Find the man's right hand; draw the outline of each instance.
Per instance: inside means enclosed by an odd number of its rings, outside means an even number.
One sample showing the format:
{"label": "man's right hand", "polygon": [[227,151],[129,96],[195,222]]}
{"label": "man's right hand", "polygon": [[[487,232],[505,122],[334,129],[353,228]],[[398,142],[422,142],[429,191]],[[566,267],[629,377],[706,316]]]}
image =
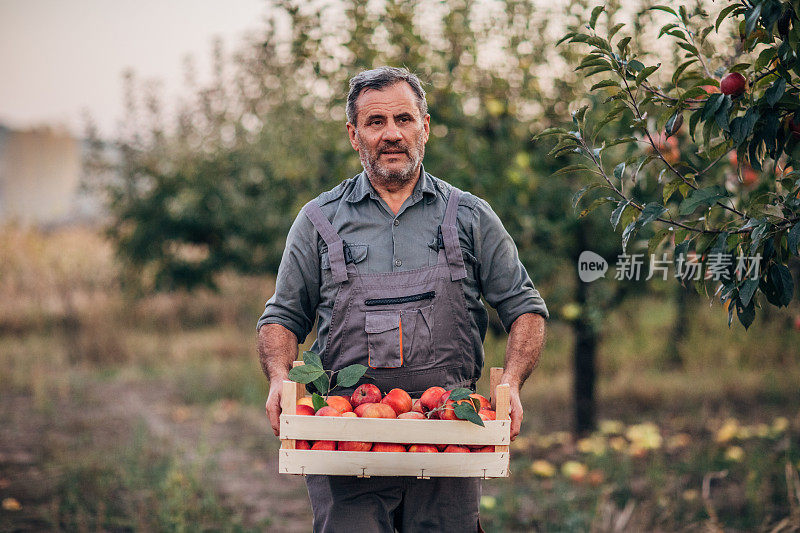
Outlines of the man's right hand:
{"label": "man's right hand", "polygon": [[273,431],[275,436],[279,436],[280,419],[279,419],[281,412],[281,400],[282,380],[277,380],[271,382],[268,397],[266,404],[266,413],[269,418]]}

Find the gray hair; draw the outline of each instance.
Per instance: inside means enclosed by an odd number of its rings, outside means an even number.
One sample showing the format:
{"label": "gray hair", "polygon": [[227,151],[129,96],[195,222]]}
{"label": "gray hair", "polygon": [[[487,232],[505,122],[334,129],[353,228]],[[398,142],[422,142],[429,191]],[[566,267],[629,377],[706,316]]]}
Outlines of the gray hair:
{"label": "gray hair", "polygon": [[427,114],[427,103],[425,99],[425,92],[418,77],[405,68],[399,68],[386,66],[364,71],[351,78],[349,84],[350,88],[347,99],[346,111],[347,121],[356,126],[357,114],[356,101],[363,90],[368,89],[380,90],[399,82],[404,81],[411,87],[417,98],[417,104],[422,118]]}

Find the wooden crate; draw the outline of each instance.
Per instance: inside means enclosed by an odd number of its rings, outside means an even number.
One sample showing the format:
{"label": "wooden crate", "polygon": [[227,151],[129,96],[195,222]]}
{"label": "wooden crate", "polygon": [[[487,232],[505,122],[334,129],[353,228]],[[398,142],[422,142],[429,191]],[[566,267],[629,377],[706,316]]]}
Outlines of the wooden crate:
{"label": "wooden crate", "polygon": [[[282,395],[282,413],[280,419],[280,435],[282,446],[279,452],[279,472],[285,474],[312,474],[351,475],[360,477],[379,476],[414,476],[419,478],[440,477],[477,477],[486,478],[505,477],[509,476],[510,406],[509,385],[498,385],[503,368],[491,368],[490,389],[497,420],[484,422],[485,428],[466,421],[321,417],[296,415],[296,402],[305,395],[305,386],[291,381],[284,381]],[[432,453],[368,452],[306,450],[295,449],[295,440],[310,440],[355,441],[436,444],[495,445],[494,453]]]}

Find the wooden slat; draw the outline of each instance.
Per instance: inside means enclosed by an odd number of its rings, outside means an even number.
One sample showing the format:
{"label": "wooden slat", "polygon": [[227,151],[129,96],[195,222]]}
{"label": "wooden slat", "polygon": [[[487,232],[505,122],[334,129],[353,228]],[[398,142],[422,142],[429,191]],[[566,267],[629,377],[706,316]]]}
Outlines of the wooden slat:
{"label": "wooden slat", "polygon": [[460,421],[331,417],[322,417],[298,415],[281,415],[280,432],[282,438],[313,440],[360,441],[411,443],[487,445],[509,444],[510,421],[485,421],[485,427],[481,427],[470,422]]}
{"label": "wooden slat", "polygon": [[[496,400],[496,417],[497,421],[507,421],[509,424],[509,438],[510,436],[510,386],[507,384],[498,384],[495,390]],[[509,445],[495,445],[495,453],[509,453]]]}
{"label": "wooden slat", "polygon": [[393,476],[444,477],[508,477],[509,453],[475,453],[471,454],[447,453],[355,452],[281,449],[279,453],[279,472],[286,474],[320,474],[370,476],[378,475]]}
{"label": "wooden slat", "polygon": [[[297,400],[297,383],[289,380],[284,380],[281,395],[281,420],[286,416],[296,416]],[[281,449],[295,449],[295,440],[289,438],[283,432],[283,428],[280,429]],[[283,425],[281,421],[281,426]]]}
{"label": "wooden slat", "polygon": [[502,376],[504,371],[504,367],[492,367],[490,370],[490,380],[489,387],[490,401],[494,410],[496,407],[496,401],[495,392],[496,386],[500,384],[500,380]]}

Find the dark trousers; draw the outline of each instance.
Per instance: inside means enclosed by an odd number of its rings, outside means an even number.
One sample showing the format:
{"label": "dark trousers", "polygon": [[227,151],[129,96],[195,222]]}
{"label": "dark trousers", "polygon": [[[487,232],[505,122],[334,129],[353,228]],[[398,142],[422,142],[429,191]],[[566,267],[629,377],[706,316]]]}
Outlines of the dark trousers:
{"label": "dark trousers", "polygon": [[359,531],[366,533],[416,533],[420,532],[463,533],[478,531],[478,520],[481,480],[476,478],[442,478],[420,479],[412,477],[380,477],[360,478],[344,476],[307,475],[306,482],[314,516],[313,529],[314,533],[333,533]]}

